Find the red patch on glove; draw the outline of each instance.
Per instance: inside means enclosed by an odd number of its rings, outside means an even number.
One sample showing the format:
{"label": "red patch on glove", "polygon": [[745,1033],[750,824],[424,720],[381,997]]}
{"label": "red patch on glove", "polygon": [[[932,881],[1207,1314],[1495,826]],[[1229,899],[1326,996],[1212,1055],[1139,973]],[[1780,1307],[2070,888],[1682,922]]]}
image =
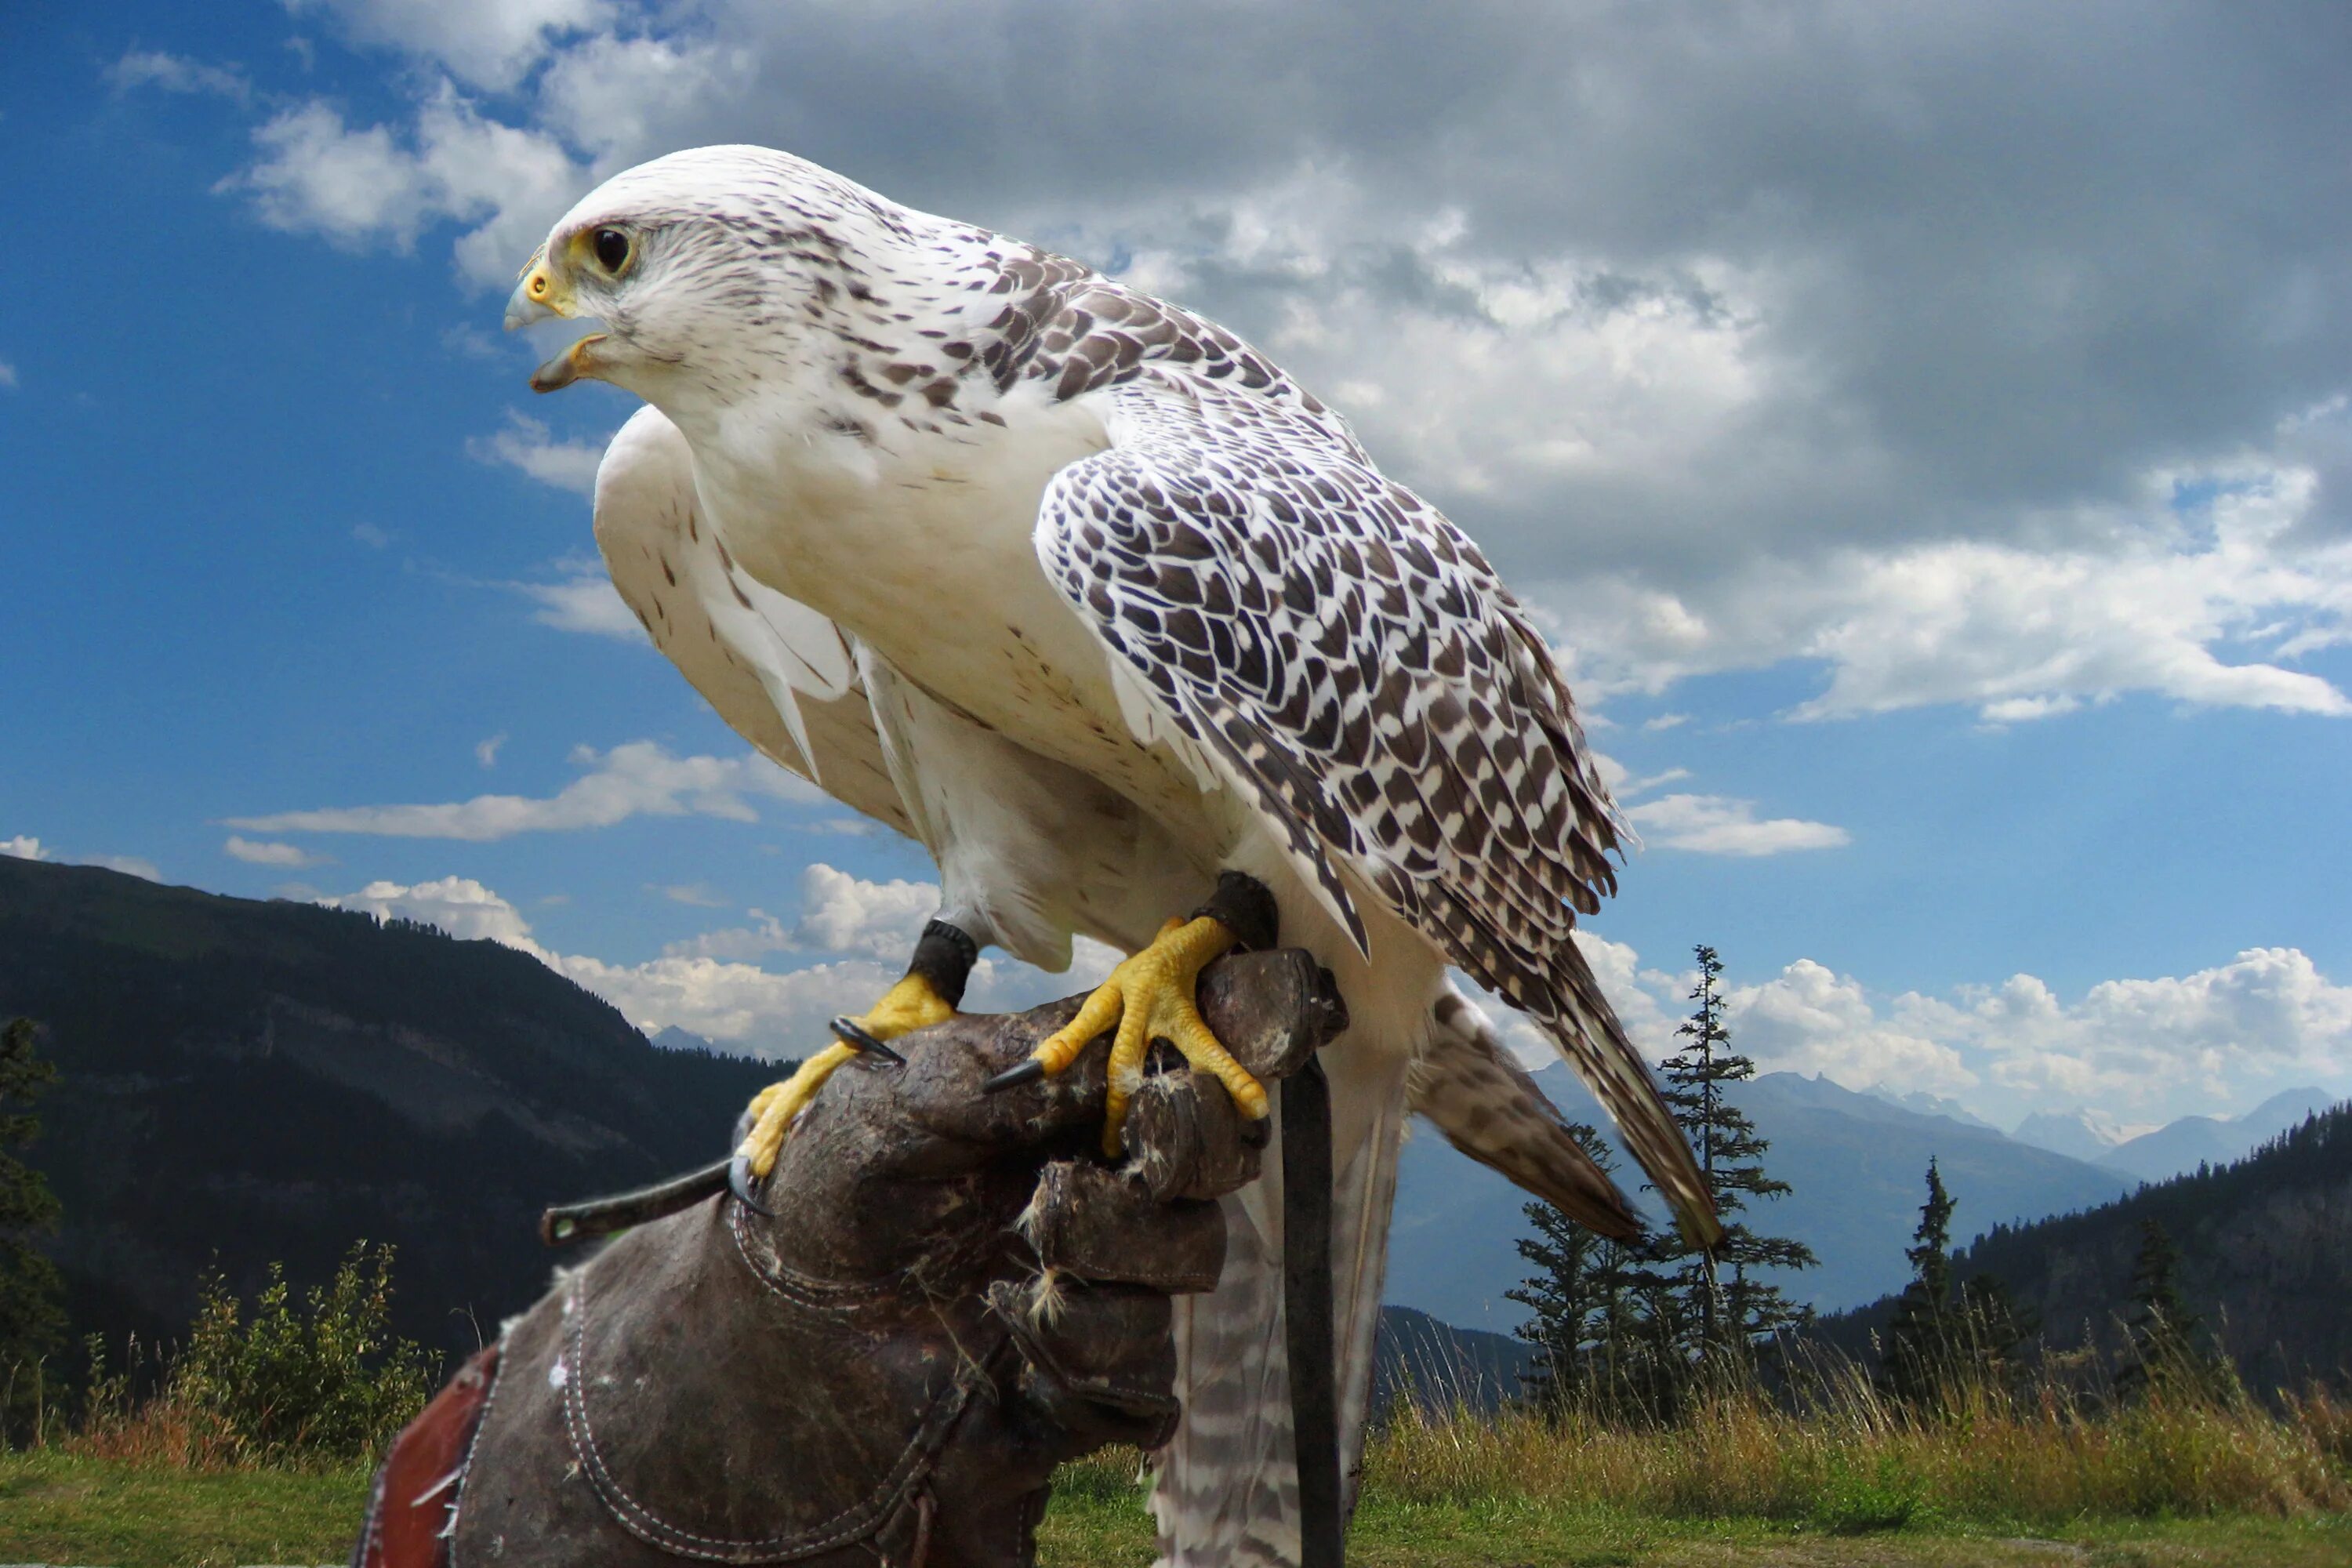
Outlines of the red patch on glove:
{"label": "red patch on glove", "polygon": [[364,1526],[353,1556],[354,1568],[449,1568],[451,1532],[465,1467],[488,1404],[499,1361],[499,1347],[495,1344],[479,1351],[396,1437],[376,1479]]}

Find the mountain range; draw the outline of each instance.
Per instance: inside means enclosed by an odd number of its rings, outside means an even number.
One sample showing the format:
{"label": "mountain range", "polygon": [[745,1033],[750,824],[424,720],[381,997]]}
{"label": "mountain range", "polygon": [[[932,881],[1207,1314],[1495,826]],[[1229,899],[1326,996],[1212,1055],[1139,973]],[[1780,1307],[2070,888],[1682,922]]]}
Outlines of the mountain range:
{"label": "mountain range", "polygon": [[2020,1141],[2116,1170],[2146,1182],[2162,1182],[2205,1165],[2228,1164],[2335,1103],[2337,1098],[2315,1086],[2284,1089],[2238,1117],[2189,1116],[2133,1135],[2102,1114],[2083,1109],[2036,1113],[2021,1121],[2011,1134]]}

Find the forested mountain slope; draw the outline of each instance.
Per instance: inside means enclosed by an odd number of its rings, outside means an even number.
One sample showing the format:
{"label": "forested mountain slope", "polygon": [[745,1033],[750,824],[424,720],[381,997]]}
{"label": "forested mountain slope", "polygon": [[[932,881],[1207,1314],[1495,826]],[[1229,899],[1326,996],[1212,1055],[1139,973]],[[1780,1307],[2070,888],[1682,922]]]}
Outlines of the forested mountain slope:
{"label": "forested mountain slope", "polygon": [[[2352,1104],[2315,1115],[2236,1163],[2179,1176],[2089,1211],[2022,1226],[2000,1226],[1954,1259],[1958,1278],[1991,1273],[2008,1285],[2016,1300],[2039,1316],[2045,1344],[2071,1348],[2090,1336],[2113,1347],[2117,1316],[2126,1310],[2144,1219],[2156,1219],[2179,1248],[2179,1285],[2187,1302],[2221,1338],[2250,1383],[2261,1390],[2352,1372]],[[1883,1300],[1822,1326],[1825,1335],[1850,1348],[1861,1346],[1892,1309]]]}
{"label": "forested mountain slope", "polygon": [[739,1109],[773,1066],[651,1046],[617,1011],[521,952],[310,904],[225,898],[103,870],[0,857],[0,1017],[33,1016],[61,1076],[39,1107],[44,1132],[33,1153],[65,1207],[54,1255],[68,1278],[75,1331],[176,1335],[193,1310],[197,1274],[216,1256],[236,1287],[251,1291],[269,1260],[283,1260],[296,1280],[322,1280],[358,1237],[397,1245],[395,1314],[401,1331],[442,1348],[467,1349],[543,1289],[554,1259],[535,1239],[537,1212],[549,1202],[625,1187],[717,1158]]}

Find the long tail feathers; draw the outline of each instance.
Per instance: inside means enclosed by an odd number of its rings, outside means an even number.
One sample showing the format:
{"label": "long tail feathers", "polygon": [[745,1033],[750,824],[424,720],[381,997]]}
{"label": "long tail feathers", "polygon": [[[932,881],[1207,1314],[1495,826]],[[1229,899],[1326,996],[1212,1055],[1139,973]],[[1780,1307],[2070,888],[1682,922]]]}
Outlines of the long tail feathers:
{"label": "long tail feathers", "polygon": [[1565,1119],[1504,1046],[1490,1019],[1450,984],[1435,1003],[1429,1039],[1408,1073],[1408,1109],[1429,1118],[1455,1148],[1599,1234],[1627,1240],[1640,1232],[1640,1223],[1618,1187],[1574,1139]]}

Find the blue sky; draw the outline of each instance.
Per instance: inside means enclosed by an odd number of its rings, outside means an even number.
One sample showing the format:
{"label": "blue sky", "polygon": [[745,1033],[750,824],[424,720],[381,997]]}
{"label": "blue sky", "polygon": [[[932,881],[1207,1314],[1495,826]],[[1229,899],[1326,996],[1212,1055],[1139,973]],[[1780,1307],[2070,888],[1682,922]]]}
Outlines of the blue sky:
{"label": "blue sky", "polygon": [[[758,763],[628,625],[597,575],[583,487],[627,402],[602,385],[534,401],[529,346],[497,334],[503,284],[551,218],[603,174],[678,145],[741,138],[793,147],[905,199],[1062,247],[1226,319],[1355,416],[1377,455],[1485,541],[1561,644],[1646,843],[1595,929],[1620,1006],[1656,1039],[1672,1022],[1691,942],[1722,950],[1742,1041],[1768,1064],[1952,1096],[1998,1120],[2085,1102],[2126,1123],[2242,1108],[2289,1083],[2352,1091],[2352,846],[2342,811],[2351,749],[2351,205],[2333,13],[2239,27],[2189,7],[2147,26],[2116,12],[1935,6],[1874,25],[1800,5],[1770,37],[1597,16],[1535,26],[1474,8],[1443,37],[1309,5],[1162,18],[1162,37],[1118,27],[1120,7],[628,5],[614,0],[308,0],[291,6],[21,8],[0,25],[0,171],[16,227],[0,278],[0,532],[11,581],[0,842],[237,894],[336,898],[528,944],[644,1020],[784,1052],[887,980],[924,904],[925,861]],[[1060,76],[1037,38],[1049,23],[1088,37],[1087,72]],[[989,1001],[1042,998],[1057,982],[999,971]]]}

